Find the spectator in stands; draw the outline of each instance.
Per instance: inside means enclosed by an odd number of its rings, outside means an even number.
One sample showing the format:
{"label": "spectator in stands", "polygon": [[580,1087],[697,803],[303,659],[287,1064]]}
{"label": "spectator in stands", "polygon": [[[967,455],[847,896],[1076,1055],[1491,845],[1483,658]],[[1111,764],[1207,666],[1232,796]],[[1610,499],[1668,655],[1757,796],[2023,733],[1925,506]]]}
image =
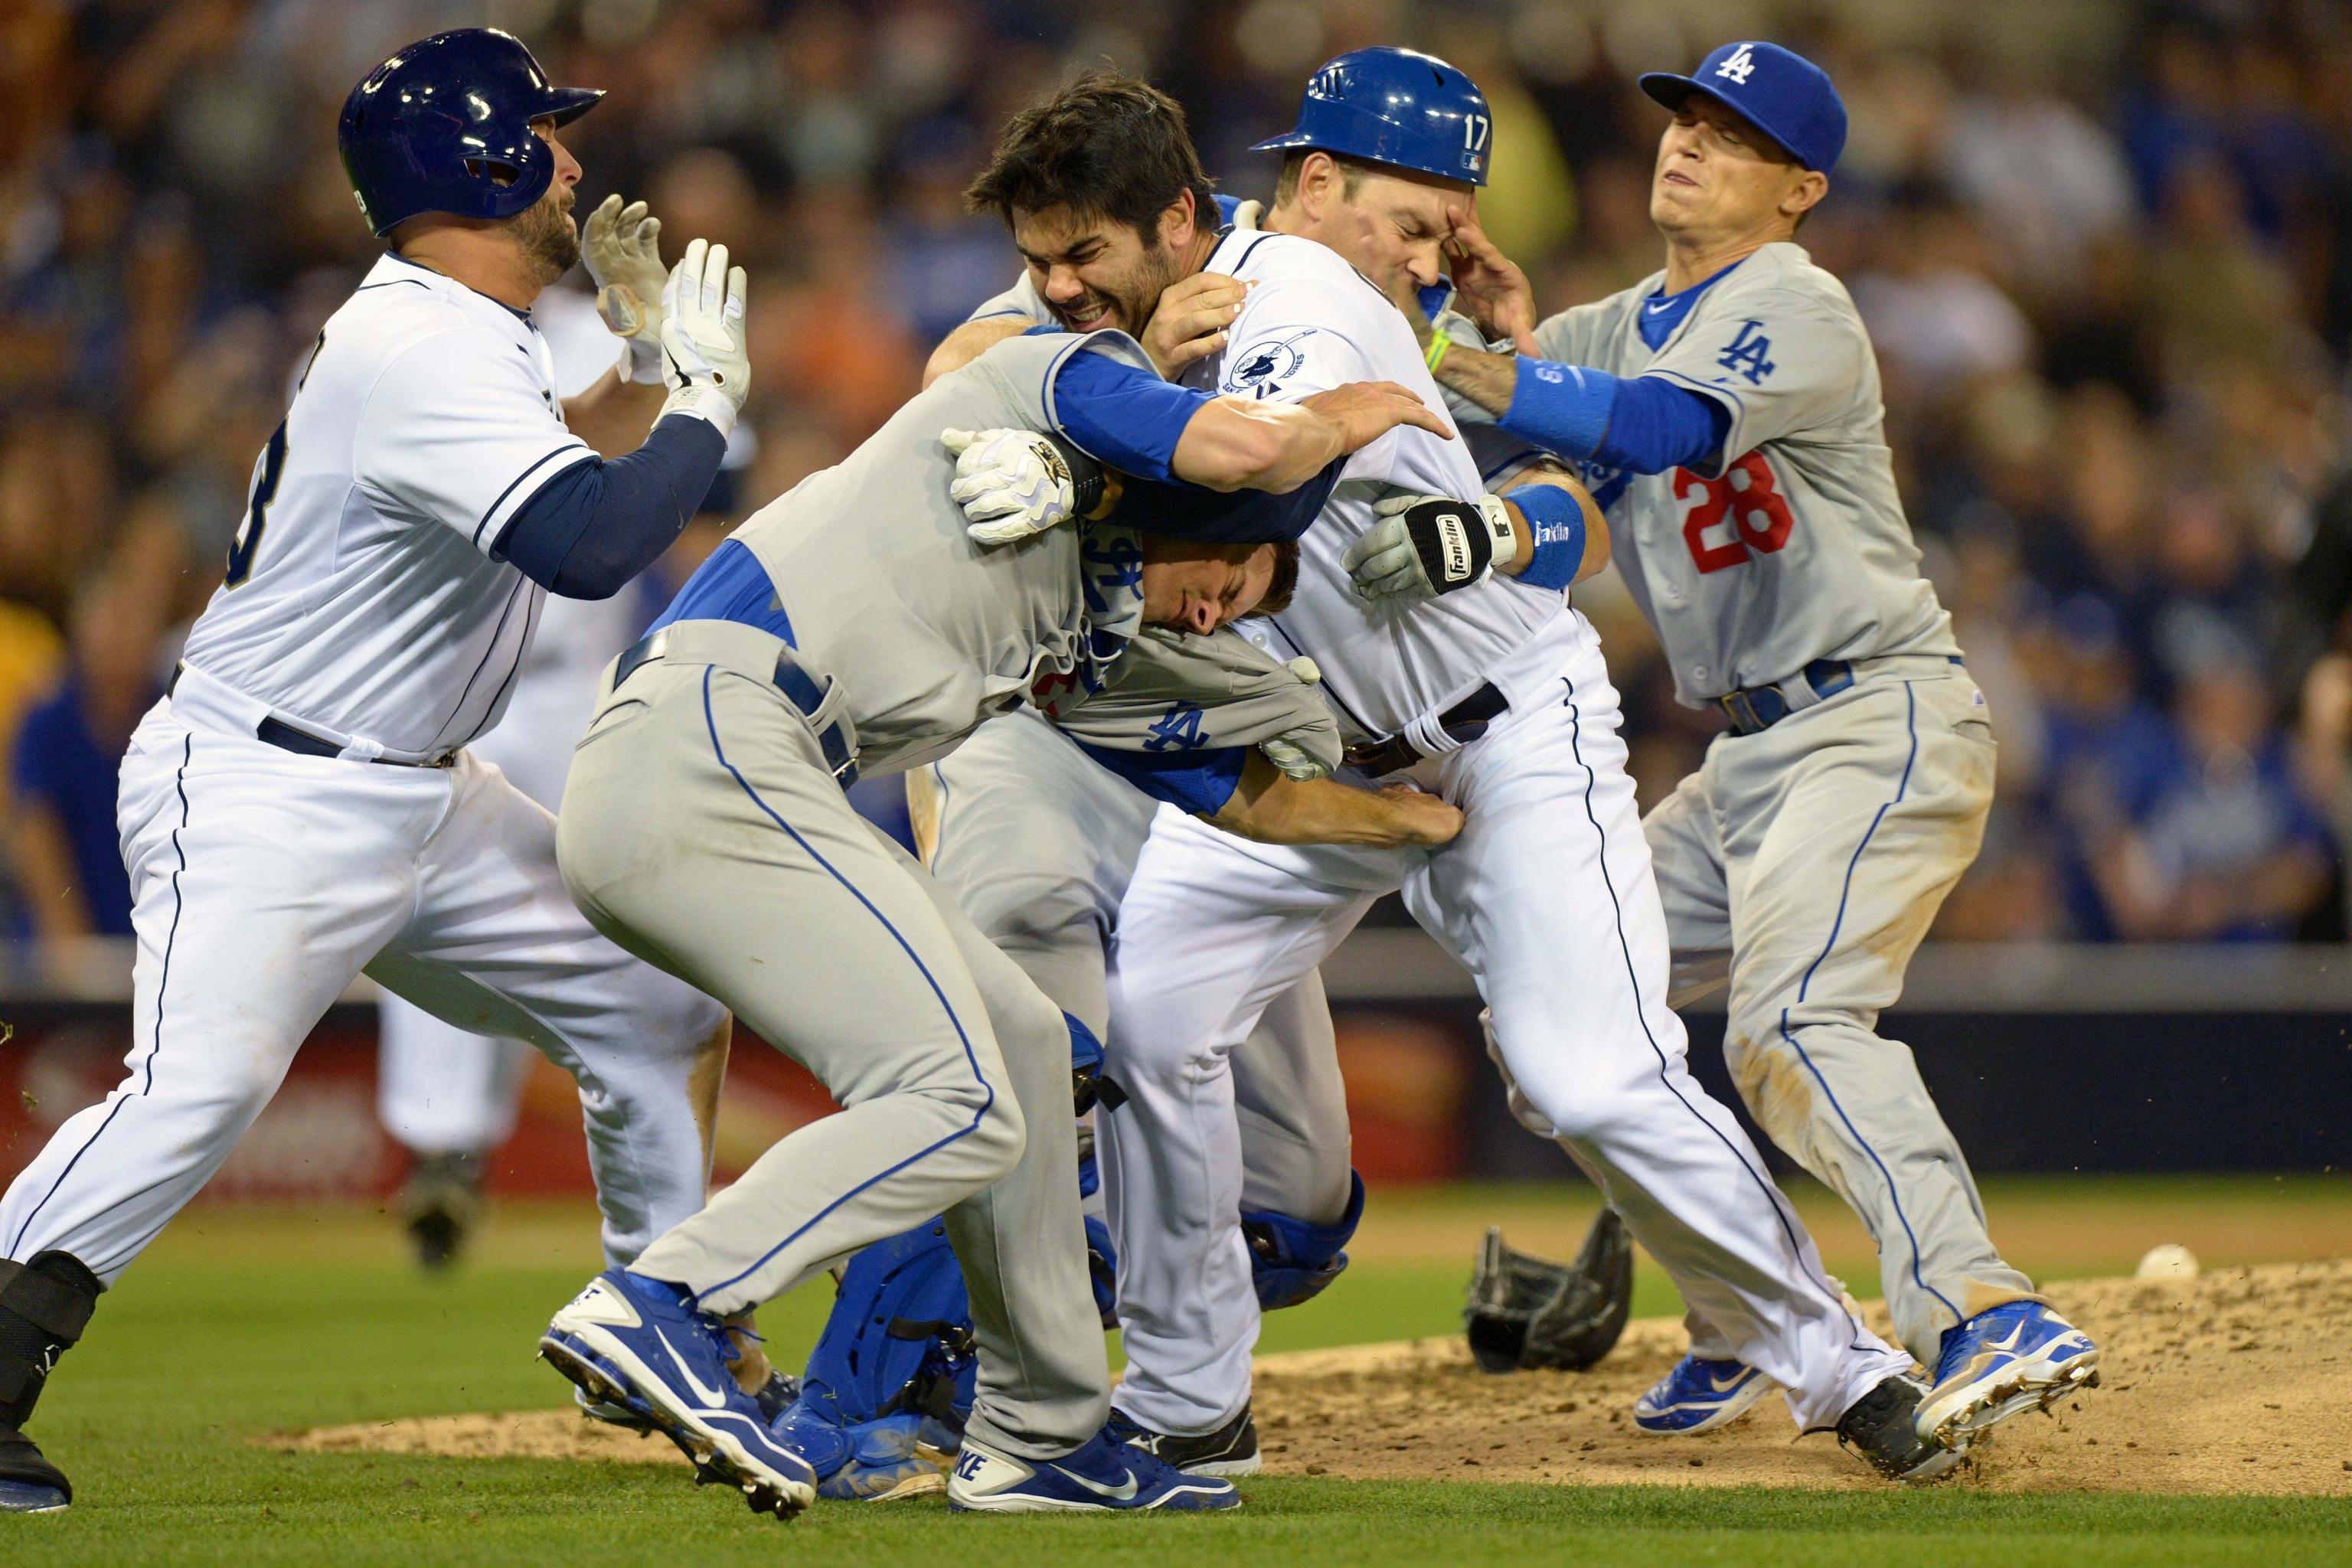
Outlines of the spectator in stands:
{"label": "spectator in stands", "polygon": [[2138,819],[2094,857],[2094,870],[2120,936],[2127,940],[2188,942],[2278,941],[2291,939],[2321,901],[2329,881],[2330,850],[2326,831],[2295,776],[2285,742],[2270,725],[2270,695],[2259,672],[2250,665],[2223,660],[2196,671],[2182,680],[2175,708],[2179,737]]}
{"label": "spectator in stands", "polygon": [[127,559],[95,574],[82,591],[73,612],[68,668],[54,691],[25,715],[12,752],[13,801],[5,846],[33,935],[46,942],[94,935],[130,936],[131,899],[114,821],[119,763],[139,718],[162,692],[155,662],[167,606]]}

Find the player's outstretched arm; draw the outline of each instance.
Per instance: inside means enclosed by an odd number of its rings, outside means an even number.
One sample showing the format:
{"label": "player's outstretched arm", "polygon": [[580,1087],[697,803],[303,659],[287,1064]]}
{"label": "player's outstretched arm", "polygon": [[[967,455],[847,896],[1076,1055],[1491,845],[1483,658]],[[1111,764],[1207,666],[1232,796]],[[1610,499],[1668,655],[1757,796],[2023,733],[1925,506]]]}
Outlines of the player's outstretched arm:
{"label": "player's outstretched arm", "polygon": [[1223,395],[1207,401],[1190,417],[1176,446],[1170,470],[1180,479],[1221,492],[1246,489],[1282,493],[1297,489],[1337,459],[1360,449],[1402,425],[1451,437],[1453,428],[1406,387],[1387,381],[1347,384],[1289,405]]}
{"label": "player's outstretched arm", "polygon": [[1327,778],[1307,780],[1288,777],[1260,753],[1253,752],[1231,797],[1210,819],[1224,830],[1264,842],[1281,844],[1333,844],[1381,847],[1433,847],[1451,841],[1462,829],[1463,813],[1441,798],[1402,784],[1377,790],[1361,789]]}

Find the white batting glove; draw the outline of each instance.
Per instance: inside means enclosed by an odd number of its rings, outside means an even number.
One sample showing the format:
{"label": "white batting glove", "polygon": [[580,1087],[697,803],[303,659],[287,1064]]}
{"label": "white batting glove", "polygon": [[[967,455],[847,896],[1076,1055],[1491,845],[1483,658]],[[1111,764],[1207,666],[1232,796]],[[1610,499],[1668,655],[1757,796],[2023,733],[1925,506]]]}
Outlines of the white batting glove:
{"label": "white batting glove", "polygon": [[1400,495],[1376,503],[1376,524],[1346,550],[1341,564],[1352,576],[1358,593],[1368,600],[1426,598],[1470,586],[1490,575],[1495,560],[1512,558],[1518,545],[1504,500],[1490,494],[1467,502],[1437,496]]}
{"label": "white batting glove", "polygon": [[664,380],[659,330],[663,316],[661,300],[667,279],[657,252],[660,224],[641,200],[624,206],[618,194],[609,195],[589,216],[582,229],[582,258],[597,289],[597,309],[609,329],[628,343],[630,382],[652,385]]}
{"label": "white batting glove", "polygon": [[[1328,776],[1331,770],[1310,751],[1283,737],[1276,736],[1259,742],[1259,751],[1285,775],[1296,781],[1307,782]],[[1288,668],[1303,683],[1312,685],[1320,682],[1320,670],[1312,658],[1302,656],[1286,661]]]}
{"label": "white batting glove", "polygon": [[747,277],[743,268],[730,268],[728,248],[698,239],[691,241],[662,289],[659,336],[665,362],[664,378],[673,390],[660,415],[683,412],[707,419],[724,436],[730,435],[751,387],[744,324]]}
{"label": "white batting glove", "polygon": [[991,546],[1018,542],[1046,531],[1077,514],[1077,485],[1067,459],[1045,436],[1027,429],[1000,428],[974,432],[949,428],[940,434],[943,446],[957,456],[957,476],[949,491],[968,518],[967,534],[976,542]]}

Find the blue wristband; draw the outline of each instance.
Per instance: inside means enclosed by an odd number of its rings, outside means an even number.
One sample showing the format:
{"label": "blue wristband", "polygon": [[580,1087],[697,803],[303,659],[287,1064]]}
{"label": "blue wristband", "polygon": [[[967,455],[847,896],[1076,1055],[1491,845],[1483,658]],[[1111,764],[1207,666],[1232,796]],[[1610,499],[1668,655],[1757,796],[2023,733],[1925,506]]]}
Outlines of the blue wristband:
{"label": "blue wristband", "polygon": [[1535,484],[1512,489],[1503,498],[1517,506],[1534,534],[1534,553],[1528,566],[1517,575],[1517,582],[1549,590],[1563,590],[1572,584],[1585,555],[1586,526],[1581,506],[1572,492],[1556,486]]}
{"label": "blue wristband", "polygon": [[1609,429],[1618,377],[1591,368],[1521,357],[1516,363],[1514,392],[1510,405],[1498,422],[1502,428],[1553,454],[1580,459],[1591,457]]}

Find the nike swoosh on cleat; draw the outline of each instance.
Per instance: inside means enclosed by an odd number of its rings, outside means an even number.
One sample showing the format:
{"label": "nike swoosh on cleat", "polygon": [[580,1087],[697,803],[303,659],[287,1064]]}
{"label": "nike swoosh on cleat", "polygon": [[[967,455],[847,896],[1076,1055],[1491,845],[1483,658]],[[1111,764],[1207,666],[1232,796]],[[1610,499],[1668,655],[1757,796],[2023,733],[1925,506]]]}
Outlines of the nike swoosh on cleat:
{"label": "nike swoosh on cleat", "polygon": [[700,1383],[681,1355],[661,1330],[656,1328],[656,1336],[669,1354],[679,1373],[702,1405],[708,1409],[717,1410],[724,1407],[727,1402],[724,1394]]}
{"label": "nike swoosh on cleat", "polygon": [[1709,1377],[1708,1382],[1713,1392],[1719,1394],[1732,1393],[1742,1385],[1748,1375],[1747,1368],[1729,1375],[1728,1381]]}
{"label": "nike swoosh on cleat", "polygon": [[1112,1500],[1129,1500],[1137,1495],[1139,1485],[1130,1469],[1123,1471],[1125,1481],[1124,1487],[1107,1486],[1057,1465],[1053,1468],[1061,1475],[1091,1492]]}

